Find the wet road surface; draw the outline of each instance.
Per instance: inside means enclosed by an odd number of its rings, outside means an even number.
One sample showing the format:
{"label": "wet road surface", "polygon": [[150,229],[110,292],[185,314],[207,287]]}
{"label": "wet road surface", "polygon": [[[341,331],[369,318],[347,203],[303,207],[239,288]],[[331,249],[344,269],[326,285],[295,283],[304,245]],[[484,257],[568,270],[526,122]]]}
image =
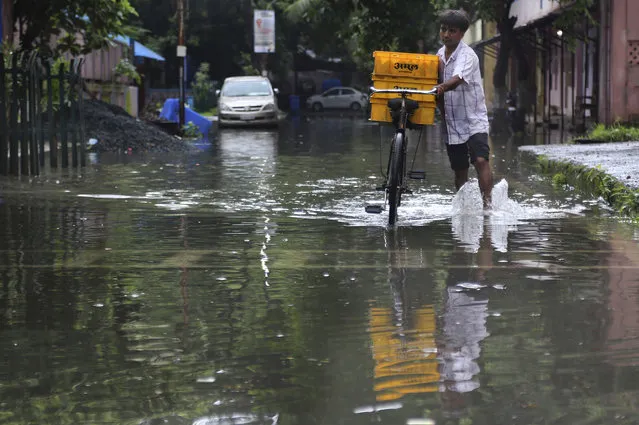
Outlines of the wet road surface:
{"label": "wet road surface", "polygon": [[445,150],[429,128],[416,151],[417,134],[412,134],[409,156],[428,178],[411,184],[414,192],[400,208],[397,228],[386,228],[386,216],[365,214],[364,205],[379,200],[380,139],[384,148],[390,131],[351,116],[290,120],[279,130],[225,130],[195,155],[98,156],[84,172],[52,172],[34,180],[3,180],[0,212],[0,424],[370,424],[638,424],[635,402],[639,383],[639,231],[615,218],[597,201],[549,185],[517,153],[517,140],[492,140],[496,209],[491,215],[481,213],[476,182],[454,195]]}

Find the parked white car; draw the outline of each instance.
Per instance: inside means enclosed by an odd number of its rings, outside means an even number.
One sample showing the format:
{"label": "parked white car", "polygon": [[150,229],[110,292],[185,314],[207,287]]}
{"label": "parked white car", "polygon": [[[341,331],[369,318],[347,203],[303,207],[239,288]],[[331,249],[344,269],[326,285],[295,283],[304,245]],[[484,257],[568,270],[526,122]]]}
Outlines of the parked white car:
{"label": "parked white car", "polygon": [[259,76],[244,76],[240,77],[229,77],[225,79],[221,89],[216,91],[218,98],[218,126],[247,125],[270,125],[278,123],[278,110],[276,94],[278,94],[278,90],[273,88],[268,78]]}
{"label": "parked white car", "polygon": [[334,87],[321,94],[310,96],[306,102],[307,107],[315,111],[321,111],[324,109],[350,109],[356,111],[363,109],[368,105],[368,95],[361,92],[351,87]]}

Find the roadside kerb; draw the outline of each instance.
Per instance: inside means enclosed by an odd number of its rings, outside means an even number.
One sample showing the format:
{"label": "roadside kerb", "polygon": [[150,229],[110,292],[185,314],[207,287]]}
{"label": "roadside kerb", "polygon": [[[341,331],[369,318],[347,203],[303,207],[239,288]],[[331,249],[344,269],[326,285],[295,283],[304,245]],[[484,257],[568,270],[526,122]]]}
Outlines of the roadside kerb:
{"label": "roadside kerb", "polygon": [[565,178],[566,182],[582,190],[602,197],[614,208],[622,214],[634,217],[639,216],[639,142],[612,142],[597,144],[575,145],[529,145],[520,147],[519,151],[535,155],[543,174],[552,176],[561,173],[560,178]]}

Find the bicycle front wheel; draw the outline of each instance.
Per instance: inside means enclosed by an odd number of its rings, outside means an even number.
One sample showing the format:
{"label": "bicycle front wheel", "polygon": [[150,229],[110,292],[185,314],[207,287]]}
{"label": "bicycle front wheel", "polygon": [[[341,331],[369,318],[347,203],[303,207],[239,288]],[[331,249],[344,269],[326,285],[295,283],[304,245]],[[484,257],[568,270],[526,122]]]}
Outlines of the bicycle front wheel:
{"label": "bicycle front wheel", "polygon": [[398,209],[400,201],[402,181],[403,165],[403,152],[404,136],[401,132],[397,132],[392,146],[388,176],[387,187],[389,210],[388,224],[392,226],[397,221],[398,215]]}

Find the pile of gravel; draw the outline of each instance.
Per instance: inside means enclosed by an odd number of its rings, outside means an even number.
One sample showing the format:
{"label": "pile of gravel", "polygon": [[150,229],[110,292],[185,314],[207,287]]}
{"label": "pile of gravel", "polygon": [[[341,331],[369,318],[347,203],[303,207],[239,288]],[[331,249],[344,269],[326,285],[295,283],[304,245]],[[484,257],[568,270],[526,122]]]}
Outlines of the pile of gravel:
{"label": "pile of gravel", "polygon": [[98,100],[86,100],[83,104],[87,139],[97,139],[98,143],[91,147],[94,150],[103,152],[126,151],[130,149],[135,152],[169,152],[190,150],[189,145],[179,138],[169,134],[153,124],[130,116],[125,110],[117,106]]}

